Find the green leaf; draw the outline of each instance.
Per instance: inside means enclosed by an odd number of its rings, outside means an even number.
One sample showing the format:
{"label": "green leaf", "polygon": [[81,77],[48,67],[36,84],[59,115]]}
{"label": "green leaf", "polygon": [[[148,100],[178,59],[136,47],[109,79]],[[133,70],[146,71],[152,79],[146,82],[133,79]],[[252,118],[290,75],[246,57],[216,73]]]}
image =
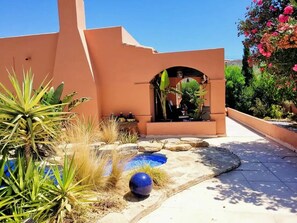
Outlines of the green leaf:
{"label": "green leaf", "polygon": [[64,87],[64,82],[62,82],[56,89],[54,92],[54,93],[51,99],[50,104],[56,104],[60,103],[62,94]]}

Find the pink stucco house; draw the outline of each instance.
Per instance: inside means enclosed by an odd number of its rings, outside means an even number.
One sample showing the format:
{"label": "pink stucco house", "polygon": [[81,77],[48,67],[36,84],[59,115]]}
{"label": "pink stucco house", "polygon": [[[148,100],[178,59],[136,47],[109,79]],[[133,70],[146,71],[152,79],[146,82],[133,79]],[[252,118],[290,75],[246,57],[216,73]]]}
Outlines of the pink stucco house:
{"label": "pink stucco house", "polygon": [[[23,69],[31,68],[35,74],[35,81],[40,82],[46,75],[53,80],[53,86],[65,81],[65,93],[75,90],[79,92],[79,96],[87,96],[93,99],[82,105],[77,112],[86,116],[90,115],[97,118],[107,117],[112,113],[124,113],[133,112],[139,121],[138,127],[142,135],[225,135],[225,91],[224,68],[224,49],[199,50],[183,52],[159,53],[152,48],[142,46],[122,27],[102,28],[90,30],[85,29],[84,0],[58,0],[60,29],[59,33],[6,38],[0,38],[0,47],[1,51],[0,58],[0,81],[8,86],[8,81],[6,69],[14,69],[20,76]],[[200,82],[203,74],[208,78],[206,85],[207,92],[205,104],[210,110],[210,120],[202,122],[175,122],[163,123],[155,122],[155,100],[152,80],[164,69],[169,69],[170,85],[175,86],[182,78],[175,74],[183,70],[183,77],[192,77]]]}

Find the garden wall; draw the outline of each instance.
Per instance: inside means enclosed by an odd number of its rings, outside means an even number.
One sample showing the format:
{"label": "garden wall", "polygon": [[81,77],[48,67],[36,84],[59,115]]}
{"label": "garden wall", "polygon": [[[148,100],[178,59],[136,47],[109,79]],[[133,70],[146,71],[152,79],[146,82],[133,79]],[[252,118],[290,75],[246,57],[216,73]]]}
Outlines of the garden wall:
{"label": "garden wall", "polygon": [[233,119],[253,129],[278,142],[295,151],[297,151],[297,133],[293,132],[281,127],[279,127],[264,120],[251,116],[230,108],[228,108],[228,116]]}

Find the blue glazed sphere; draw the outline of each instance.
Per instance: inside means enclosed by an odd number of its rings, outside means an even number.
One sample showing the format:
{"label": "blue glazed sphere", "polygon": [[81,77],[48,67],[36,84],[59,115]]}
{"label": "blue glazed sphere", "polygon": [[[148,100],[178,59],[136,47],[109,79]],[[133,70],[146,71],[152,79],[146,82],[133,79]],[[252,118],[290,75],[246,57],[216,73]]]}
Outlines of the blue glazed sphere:
{"label": "blue glazed sphere", "polygon": [[137,196],[148,196],[152,190],[153,184],[153,182],[151,178],[148,174],[142,172],[138,172],[132,176],[129,182],[129,187],[132,193],[136,195]]}

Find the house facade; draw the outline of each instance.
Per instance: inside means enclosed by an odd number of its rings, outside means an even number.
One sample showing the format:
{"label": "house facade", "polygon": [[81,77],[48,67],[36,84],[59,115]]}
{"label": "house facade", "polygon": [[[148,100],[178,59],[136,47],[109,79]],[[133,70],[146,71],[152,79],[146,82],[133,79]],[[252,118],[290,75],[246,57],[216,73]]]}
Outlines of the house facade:
{"label": "house facade", "polygon": [[[55,87],[63,81],[65,85],[65,93],[77,91],[79,96],[86,96],[91,98],[92,100],[79,106],[77,112],[86,116],[91,116],[98,119],[109,117],[111,113],[117,114],[121,112],[125,114],[132,112],[138,121],[138,127],[141,135],[225,135],[226,131],[225,122],[225,90],[224,67],[224,49],[197,50],[182,52],[159,53],[152,48],[140,45],[123,27],[102,28],[86,30],[84,0],[58,0],[60,29],[59,33],[6,38],[0,38],[0,81],[8,86],[9,82],[6,70],[14,69],[21,79],[23,69],[32,69],[35,75],[35,82],[39,83],[47,76]],[[185,71],[192,69],[204,76],[195,75],[198,82],[206,76],[208,81],[204,83],[207,92],[205,106],[209,107],[209,121],[197,122],[179,122],[163,123],[155,122],[156,103],[152,81],[156,76],[165,69],[171,70],[170,83],[173,87],[183,78],[187,78],[187,73],[177,76],[181,69]],[[194,71],[189,77],[195,76]]]}

